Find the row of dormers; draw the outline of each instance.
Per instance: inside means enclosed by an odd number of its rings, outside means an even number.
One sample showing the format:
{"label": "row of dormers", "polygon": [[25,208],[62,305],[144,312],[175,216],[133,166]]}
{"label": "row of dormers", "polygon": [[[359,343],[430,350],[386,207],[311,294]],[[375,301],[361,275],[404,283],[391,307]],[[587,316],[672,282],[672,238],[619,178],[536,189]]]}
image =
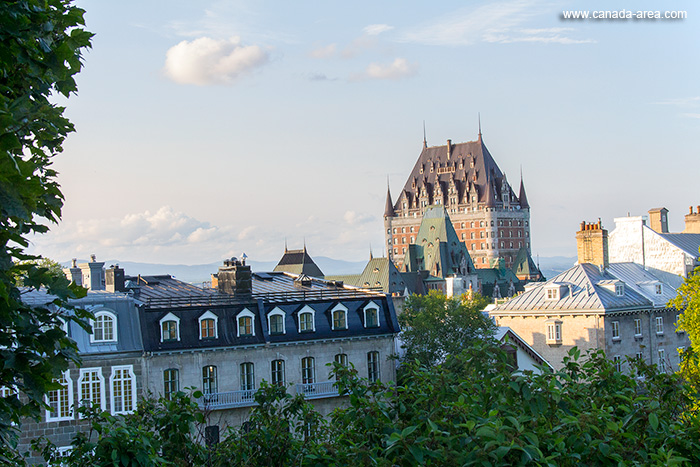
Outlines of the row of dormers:
{"label": "row of dormers", "polygon": [[[572,296],[574,287],[573,284],[555,282],[545,286],[545,296],[546,300],[551,301],[561,300],[567,296]],[[617,279],[599,280],[595,285],[603,288],[613,293],[617,297],[624,297],[626,288],[624,281]],[[637,284],[650,296],[661,296],[663,293],[663,283],[659,281],[645,281]]]}

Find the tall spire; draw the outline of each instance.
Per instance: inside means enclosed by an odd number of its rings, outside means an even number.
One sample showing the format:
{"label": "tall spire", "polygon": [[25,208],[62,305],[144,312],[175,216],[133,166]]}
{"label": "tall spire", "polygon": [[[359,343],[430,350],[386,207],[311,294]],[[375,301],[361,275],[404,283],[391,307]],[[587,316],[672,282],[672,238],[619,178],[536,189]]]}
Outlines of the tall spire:
{"label": "tall spire", "polygon": [[369,249],[369,259],[372,260],[373,258],[373,253],[371,244],[370,242]]}
{"label": "tall spire", "polygon": [[478,114],[478,139],[481,140],[482,136],[481,128],[480,117],[480,111]]}
{"label": "tall spire", "polygon": [[387,179],[387,193],[384,217],[395,217],[395,212],[394,210],[390,192],[389,181],[388,176]]}
{"label": "tall spire", "polygon": [[519,203],[521,208],[525,209],[530,207],[528,203],[524,186],[522,172],[522,165],[521,167],[521,178],[520,182],[519,199]]}
{"label": "tall spire", "polygon": [[289,252],[288,251],[287,239],[285,236],[285,253]]}
{"label": "tall spire", "polygon": [[424,148],[427,148],[427,138],[426,134],[425,119],[423,122],[424,141]]}

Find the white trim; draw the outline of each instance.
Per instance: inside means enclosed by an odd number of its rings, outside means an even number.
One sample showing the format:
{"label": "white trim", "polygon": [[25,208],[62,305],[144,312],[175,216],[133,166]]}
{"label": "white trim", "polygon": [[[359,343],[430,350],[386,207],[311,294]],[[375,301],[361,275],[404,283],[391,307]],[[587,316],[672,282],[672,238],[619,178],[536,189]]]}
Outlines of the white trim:
{"label": "white trim", "polygon": [[[180,341],[180,318],[175,315],[171,312],[170,312],[162,318],[159,322],[160,338],[160,342],[166,342],[164,339],[163,327],[163,323],[169,321],[174,321],[176,324],[176,337],[177,335],[176,341]],[[171,341],[170,339],[167,341]]]}
{"label": "white trim", "polygon": [[[204,313],[198,318],[199,336],[199,340],[206,339],[218,338],[218,316],[209,310]],[[203,337],[202,332],[202,321],[207,319],[212,319],[214,322],[214,337]]]}
{"label": "white trim", "polygon": [[[90,323],[93,328],[93,332],[90,333],[90,343],[98,343],[117,342],[118,329],[117,325],[118,323],[116,314],[112,311],[107,309],[103,309],[93,314],[95,319],[90,321]],[[112,319],[112,339],[104,339],[97,340],[94,335],[94,330],[97,319],[102,316],[106,316]],[[103,329],[103,337],[104,335],[104,327]]]}
{"label": "white trim", "polygon": [[[236,315],[236,329],[237,337],[241,337],[240,332],[240,326],[239,319],[242,317],[249,317],[252,319],[251,326],[252,336],[255,336],[255,314],[245,307],[243,310]],[[247,337],[248,335],[243,336]]]}
{"label": "white trim", "polygon": [[[102,367],[91,367],[89,368],[81,368],[80,371],[77,387],[78,385],[78,393],[77,404],[81,404],[84,399],[82,397],[82,387],[83,379],[87,374],[96,372],[100,383],[99,391],[100,403],[100,410],[105,411],[106,409],[106,402],[105,379],[102,373]],[[91,402],[95,401],[90,397]],[[83,417],[79,415],[80,419]],[[89,392],[92,392],[91,388]]]}
{"label": "white trim", "polygon": [[[135,375],[133,371],[133,365],[124,365],[120,366],[113,366],[109,381],[110,389],[110,408],[112,414],[124,414],[131,413],[136,410],[137,402],[137,384]],[[116,372],[126,370],[131,381],[131,408],[124,407],[119,411],[115,411],[115,400],[114,381]]]}
{"label": "white trim", "polygon": [[[301,333],[316,332],[315,325],[315,310],[308,305],[306,305],[298,312],[298,332]],[[302,321],[301,318],[302,314],[306,313],[310,313],[312,317],[312,330],[303,330],[302,332],[301,325]]]}
{"label": "white trim", "polygon": [[[348,308],[341,303],[339,303],[331,309],[331,325],[333,330],[348,330]],[[335,311],[344,311],[344,328],[335,328],[335,321],[333,316]]]}
{"label": "white trim", "polygon": [[[63,387],[67,389],[68,409],[68,415],[63,416],[53,415],[52,410],[46,410],[46,422],[53,422],[69,420],[74,420],[73,407],[73,382],[70,376],[70,370],[65,370],[62,375],[66,382]],[[45,396],[45,401],[49,406],[49,397],[47,393]],[[59,392],[59,398],[58,403],[60,411],[61,402]],[[62,391],[62,389],[58,389],[49,392],[58,391]]]}
{"label": "white trim", "polygon": [[367,323],[367,311],[370,310],[376,310],[377,325],[372,327],[380,327],[380,323],[379,316],[380,307],[375,303],[371,300],[363,309],[363,324],[365,328],[368,328]]}
{"label": "white trim", "polygon": [[[271,316],[282,316],[282,335],[286,334],[286,315],[284,311],[279,307],[275,307],[272,311],[269,312],[267,316],[268,324],[268,331],[272,336],[271,323]],[[281,333],[276,333],[273,335],[278,335]]]}

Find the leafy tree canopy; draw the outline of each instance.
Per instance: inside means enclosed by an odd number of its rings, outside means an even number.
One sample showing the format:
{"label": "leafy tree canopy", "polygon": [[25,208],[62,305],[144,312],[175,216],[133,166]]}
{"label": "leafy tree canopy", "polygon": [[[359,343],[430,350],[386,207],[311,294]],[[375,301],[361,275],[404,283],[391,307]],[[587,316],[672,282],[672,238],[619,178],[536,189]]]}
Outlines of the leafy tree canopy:
{"label": "leafy tree canopy", "polygon": [[487,304],[487,300],[478,295],[471,299],[464,296],[460,298],[450,298],[436,291],[430,291],[429,295],[412,295],[406,301],[403,312],[398,318],[402,328],[401,339],[406,352],[405,359],[410,360],[418,359],[422,364],[431,365],[444,361],[448,355],[456,355],[476,341],[493,336],[496,327],[492,320],[481,311]]}

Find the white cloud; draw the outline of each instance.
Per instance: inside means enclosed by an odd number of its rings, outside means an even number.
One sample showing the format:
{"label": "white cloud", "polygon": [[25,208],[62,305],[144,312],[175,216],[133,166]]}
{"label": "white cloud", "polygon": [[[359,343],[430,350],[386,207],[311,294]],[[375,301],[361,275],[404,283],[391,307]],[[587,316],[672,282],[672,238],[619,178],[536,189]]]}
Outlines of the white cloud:
{"label": "white cloud", "polygon": [[374,216],[366,214],[359,214],[354,211],[346,211],[343,217],[346,223],[350,225],[356,225],[365,224],[374,220]]}
{"label": "white cloud", "polygon": [[411,42],[434,45],[461,46],[482,42],[500,43],[531,42],[570,44],[590,43],[595,41],[588,39],[578,39],[567,37],[564,33],[573,32],[574,28],[533,28],[517,29],[520,25],[542,15],[551,13],[551,7],[547,9],[545,4],[537,0],[512,0],[488,3],[476,8],[463,8],[413,29],[398,39],[403,42]]}
{"label": "white cloud", "polygon": [[364,33],[368,35],[378,35],[393,29],[393,27],[385,24],[374,24],[364,27]]}
{"label": "white cloud", "polygon": [[315,49],[310,52],[310,57],[320,59],[329,58],[335,55],[337,46],[334,42],[325,46],[319,47]]}
{"label": "white cloud", "polygon": [[417,64],[409,63],[405,58],[396,58],[391,64],[381,64],[373,63],[368,66],[363,74],[355,78],[358,79],[385,79],[396,80],[415,75],[417,72],[418,68]]}
{"label": "white cloud", "polygon": [[217,40],[206,37],[202,37],[191,41],[183,41],[169,49],[166,54],[165,73],[170,79],[179,84],[210,85],[224,85],[231,84],[242,75],[264,65],[269,59],[267,52],[257,45],[242,46],[239,38],[235,37],[228,40]]}

